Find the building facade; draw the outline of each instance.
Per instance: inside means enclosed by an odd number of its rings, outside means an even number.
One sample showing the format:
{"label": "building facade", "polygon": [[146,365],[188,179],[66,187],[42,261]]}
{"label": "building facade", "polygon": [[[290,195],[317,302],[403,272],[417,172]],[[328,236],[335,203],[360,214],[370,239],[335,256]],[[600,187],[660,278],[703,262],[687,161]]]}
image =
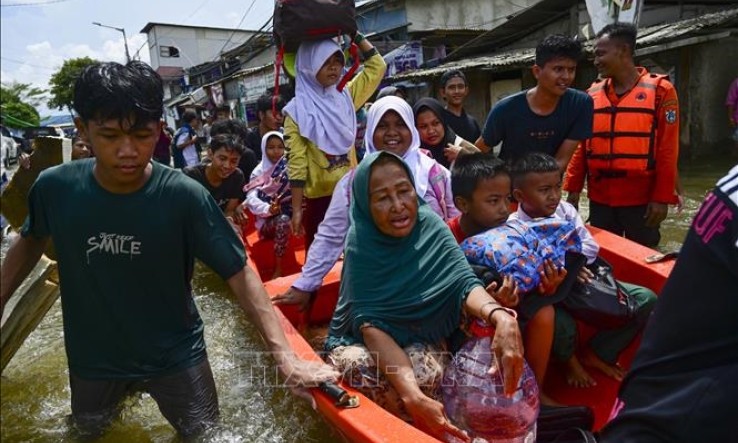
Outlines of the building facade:
{"label": "building facade", "polygon": [[[655,72],[669,74],[678,91],[681,109],[681,159],[690,159],[719,153],[730,147],[730,129],[726,123],[724,102],[727,89],[738,73],[738,7],[720,0],[695,3],[667,1],[651,6],[647,2],[640,16],[636,62]],[[584,0],[541,0],[518,13],[498,20],[496,26],[446,54],[441,63],[427,63],[419,69],[395,75],[388,81],[419,84],[418,95],[438,96],[438,78],[447,69],[459,69],[465,72],[471,90],[465,109],[481,123],[485,121],[487,113],[496,102],[508,95],[536,85],[530,69],[534,63],[534,47],[544,36],[556,33],[577,36],[585,42],[586,58],[579,63],[575,87],[586,90],[597,76],[591,51],[593,35]]]}

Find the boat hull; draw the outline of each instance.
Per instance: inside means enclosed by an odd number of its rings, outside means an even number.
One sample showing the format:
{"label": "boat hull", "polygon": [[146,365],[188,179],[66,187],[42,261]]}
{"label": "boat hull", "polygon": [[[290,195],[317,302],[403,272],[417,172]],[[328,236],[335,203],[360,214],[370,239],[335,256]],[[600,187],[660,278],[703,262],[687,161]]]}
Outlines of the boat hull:
{"label": "boat hull", "polygon": [[[349,393],[360,396],[360,407],[352,409],[341,409],[335,406],[330,398],[316,389],[314,393],[319,411],[344,437],[353,442],[433,442],[438,441],[389,413],[350,387],[342,385]],[[596,228],[590,228],[595,239],[600,245],[600,254],[612,264],[617,278],[624,281],[645,286],[659,293],[672,269],[673,261],[649,264],[644,260],[656,251]],[[322,360],[300,332],[313,325],[326,324],[330,319],[337,300],[340,283],[340,275],[343,263],[339,261],[325,278],[310,313],[301,313],[293,306],[280,306],[277,310],[281,323],[291,347],[302,358],[318,361]],[[574,405],[587,405],[593,409],[595,416],[595,429],[601,428],[607,421],[619,387],[618,381],[591,371],[598,385],[588,388],[573,388],[568,386],[562,372],[554,370],[549,372],[546,384],[547,393],[563,403]],[[263,276],[269,275],[269,270],[259,269],[258,263],[268,263],[268,258],[259,255],[271,253],[271,249],[252,231],[247,237],[251,266]],[[287,291],[298,275],[290,275],[264,282],[267,292],[272,297]],[[628,368],[639,343],[637,338],[621,355],[620,363]],[[579,323],[580,339],[585,340],[595,332],[592,327]],[[305,258],[299,243],[292,243],[295,260],[299,262]]]}

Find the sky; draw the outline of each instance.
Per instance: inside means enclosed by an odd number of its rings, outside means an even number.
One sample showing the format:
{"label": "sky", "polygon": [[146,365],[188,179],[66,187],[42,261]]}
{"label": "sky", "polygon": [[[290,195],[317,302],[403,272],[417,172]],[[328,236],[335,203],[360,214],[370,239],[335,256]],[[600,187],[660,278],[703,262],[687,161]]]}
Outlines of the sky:
{"label": "sky", "polygon": [[[120,1],[101,0],[0,0],[0,81],[4,83],[13,82],[29,83],[47,90],[49,78],[67,59],[87,56],[102,61],[125,62],[124,38],[121,32],[92,25],[92,21],[126,30],[129,49],[132,57],[148,62],[149,56],[146,35],[138,32],[149,22],[246,29],[253,30],[260,28],[272,15],[274,2],[267,0],[127,0]],[[63,111],[42,106],[38,110],[42,117],[63,114]]]}

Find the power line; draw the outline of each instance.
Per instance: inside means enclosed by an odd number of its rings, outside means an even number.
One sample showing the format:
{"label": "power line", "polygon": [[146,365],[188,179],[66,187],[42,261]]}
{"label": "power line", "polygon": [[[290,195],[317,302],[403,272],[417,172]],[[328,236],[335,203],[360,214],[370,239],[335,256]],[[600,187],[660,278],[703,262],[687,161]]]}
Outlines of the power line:
{"label": "power line", "polygon": [[191,18],[206,4],[211,0],[205,0],[186,18],[183,21],[182,19],[182,23],[184,23],[188,21]]}
{"label": "power line", "polygon": [[140,60],[140,56],[139,54],[141,50],[148,43],[148,39],[143,42],[143,43],[137,50],[134,54],[134,58],[135,60],[137,56],[139,61]]}
{"label": "power line", "polygon": [[48,1],[30,2],[17,3],[5,4],[0,4],[0,7],[9,7],[32,6],[36,6],[60,3],[71,1],[72,0],[46,0]]}
{"label": "power line", "polygon": [[[238,46],[246,48],[255,38],[261,37],[262,33],[267,33],[271,31],[272,27],[273,26],[269,26],[272,21],[274,16],[272,14],[267,20],[259,29],[255,31],[253,35],[248,38],[245,42]],[[213,61],[222,55],[223,51],[221,49],[220,55],[219,53]]]}
{"label": "power line", "polygon": [[51,71],[55,71],[58,69],[56,68],[52,68],[48,66],[44,66],[31,64],[24,61],[5,57],[0,57],[0,59],[19,64],[23,65],[27,65],[33,67],[42,69],[46,69]]}
{"label": "power line", "polygon": [[222,53],[235,34],[237,30],[238,30],[248,14],[256,3],[256,0],[252,0],[252,1],[247,9],[236,26],[228,39],[221,49],[218,53],[218,54]]}

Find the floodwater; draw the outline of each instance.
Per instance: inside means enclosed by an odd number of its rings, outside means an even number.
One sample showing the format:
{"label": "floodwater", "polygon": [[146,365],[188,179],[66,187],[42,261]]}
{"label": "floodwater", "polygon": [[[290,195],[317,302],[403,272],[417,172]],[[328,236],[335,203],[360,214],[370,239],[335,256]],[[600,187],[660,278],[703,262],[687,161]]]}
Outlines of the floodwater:
{"label": "floodwater", "polygon": [[[263,378],[253,376],[249,369],[265,363],[258,353],[265,348],[255,329],[248,322],[223,281],[203,266],[198,266],[193,283],[195,298],[205,323],[205,333],[211,362],[219,394],[221,423],[201,438],[205,442],[323,442],[340,441],[340,437],[303,401],[292,396],[284,389],[267,385]],[[64,351],[60,306],[57,302],[4,371],[0,380],[0,439],[4,442],[66,442],[78,441],[68,424],[70,396],[66,358]],[[681,173],[686,195],[685,209],[679,214],[671,213],[662,228],[663,239],[661,249],[665,251],[677,249],[683,240],[690,222],[707,191],[713,188],[716,181],[727,173],[733,163],[720,159],[682,165]],[[120,418],[116,420],[101,442],[171,442],[179,440],[148,395],[140,395],[128,400]],[[2,243],[3,256],[8,244]],[[586,218],[587,207],[583,205],[583,214]]]}
{"label": "floodwater", "polygon": [[[260,354],[265,348],[255,328],[251,326],[224,282],[213,272],[198,263],[194,281],[195,299],[206,326],[205,333],[209,356],[219,395],[221,422],[198,441],[209,442],[320,442],[341,440],[305,402],[293,396],[285,389],[268,385],[275,377],[264,375],[263,367],[274,368],[271,359]],[[4,442],[69,442],[78,441],[67,422],[67,416],[71,413],[67,363],[64,351],[60,303],[57,302],[3,372],[0,384],[0,440]],[[122,414],[100,442],[174,442],[179,440],[171,427],[160,413],[153,399],[145,394],[136,396],[127,401]]]}

